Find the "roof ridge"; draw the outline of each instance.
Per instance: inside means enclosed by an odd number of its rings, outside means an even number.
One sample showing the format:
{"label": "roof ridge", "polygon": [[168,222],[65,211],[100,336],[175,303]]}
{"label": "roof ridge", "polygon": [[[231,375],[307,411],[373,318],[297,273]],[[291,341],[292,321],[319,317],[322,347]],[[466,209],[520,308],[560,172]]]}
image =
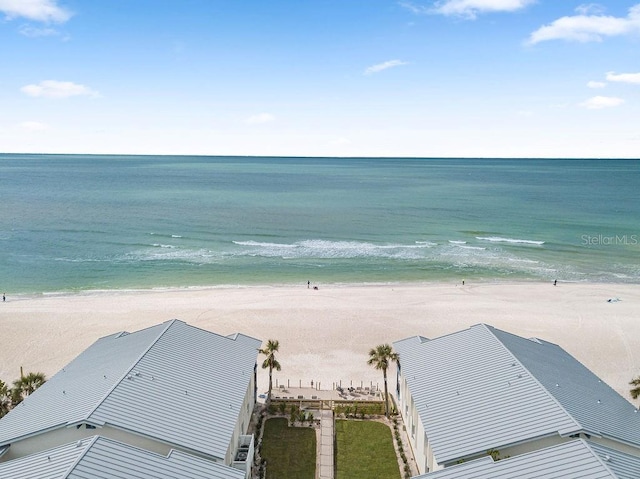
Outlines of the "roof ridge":
{"label": "roof ridge", "polygon": [[[517,363],[524,369],[538,386],[551,401],[555,403],[577,427],[580,430],[584,430],[584,428],[573,415],[568,412],[567,410],[555,397],[537,378],[496,335],[493,330],[498,329],[488,324],[483,323],[479,324],[492,335],[500,345],[513,359]],[[529,341],[529,339],[517,336],[521,339]],[[498,330],[507,334],[512,334],[505,331]],[[557,432],[562,435],[561,431]]]}
{"label": "roof ridge", "polygon": [[[62,479],[68,478],[75,468],[84,457],[92,446],[93,446],[99,437],[99,436],[95,434],[89,442],[85,447],[81,454],[78,455],[78,456],[64,473]],[[82,440],[77,441],[81,442]]]}
{"label": "roof ridge", "polygon": [[173,319],[166,322],[166,325],[154,340],[149,345],[132,363],[131,367],[126,370],[125,372],[112,386],[103,396],[84,418],[74,422],[87,421],[96,411],[115,389],[130,373],[140,361],[166,332],[173,324],[180,320]]}

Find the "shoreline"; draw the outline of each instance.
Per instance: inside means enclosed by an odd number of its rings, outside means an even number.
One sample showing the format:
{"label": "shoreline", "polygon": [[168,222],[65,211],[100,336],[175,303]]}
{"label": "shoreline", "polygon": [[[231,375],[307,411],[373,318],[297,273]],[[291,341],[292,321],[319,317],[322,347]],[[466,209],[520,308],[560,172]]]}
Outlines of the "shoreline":
{"label": "shoreline", "polygon": [[[0,379],[8,383],[19,377],[20,365],[27,371],[42,371],[50,377],[97,339],[121,331],[134,331],[172,319],[178,319],[221,335],[239,332],[262,340],[279,339],[281,372],[274,372],[274,380],[308,383],[312,380],[324,389],[339,381],[382,383],[381,373],[366,365],[368,349],[384,342],[389,343],[415,335],[433,338],[454,332],[479,323],[486,323],[524,337],[536,337],[560,345],[628,400],[629,381],[640,371],[640,287],[626,283],[581,283],[528,281],[452,282],[412,283],[318,284],[319,290],[307,289],[306,285],[240,285],[122,290],[100,290],[8,296],[7,302],[0,305]],[[258,358],[258,394],[266,390],[267,372],[261,369]],[[389,370],[389,385],[393,389],[395,370]],[[620,302],[608,303],[611,298],[619,298]]]}
{"label": "shoreline", "polygon": [[[127,288],[68,290],[36,292],[20,292],[10,295],[10,301],[21,301],[41,298],[58,297],[92,296],[130,294],[163,293],[202,291],[266,289],[306,289],[306,282],[298,283],[217,284],[189,286],[162,286],[146,288]],[[467,287],[497,285],[507,286],[522,285],[553,285],[553,280],[542,280],[537,278],[512,280],[510,279],[497,278],[493,279],[476,279],[466,280],[463,286],[462,279],[454,281],[440,280],[411,281],[365,282],[337,282],[317,283],[311,282],[311,287],[316,286],[326,288],[346,289],[351,288],[404,287],[459,286]],[[580,285],[619,286],[623,287],[634,286],[640,287],[640,283],[626,282],[603,282],[568,280],[558,280],[556,285]]]}

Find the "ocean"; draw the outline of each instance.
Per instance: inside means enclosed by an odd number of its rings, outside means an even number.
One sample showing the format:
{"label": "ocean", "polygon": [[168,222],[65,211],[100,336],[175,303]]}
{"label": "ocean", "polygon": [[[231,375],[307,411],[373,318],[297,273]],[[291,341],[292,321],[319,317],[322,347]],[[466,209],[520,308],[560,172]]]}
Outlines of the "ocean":
{"label": "ocean", "polygon": [[415,159],[48,155],[0,154],[0,291],[25,294],[105,290],[265,284],[317,284],[490,281],[640,282],[640,160]]}

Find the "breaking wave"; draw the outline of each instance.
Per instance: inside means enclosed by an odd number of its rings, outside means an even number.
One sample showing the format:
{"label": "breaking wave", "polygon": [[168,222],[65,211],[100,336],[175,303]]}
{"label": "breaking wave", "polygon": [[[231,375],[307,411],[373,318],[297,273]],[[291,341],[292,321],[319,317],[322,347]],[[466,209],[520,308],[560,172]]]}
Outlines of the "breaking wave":
{"label": "breaking wave", "polygon": [[477,236],[476,239],[482,241],[486,241],[494,243],[507,243],[516,244],[535,245],[539,246],[544,244],[546,242],[536,240],[518,239],[499,237],[495,236],[487,237],[481,237]]}

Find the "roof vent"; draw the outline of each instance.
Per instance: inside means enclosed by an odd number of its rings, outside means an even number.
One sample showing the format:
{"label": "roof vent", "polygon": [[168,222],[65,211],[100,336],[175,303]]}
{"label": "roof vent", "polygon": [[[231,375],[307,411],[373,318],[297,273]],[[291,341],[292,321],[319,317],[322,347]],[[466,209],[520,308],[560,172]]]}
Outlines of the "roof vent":
{"label": "roof vent", "polygon": [[557,383],[556,382],[555,387],[559,387],[559,384]]}
{"label": "roof vent", "polygon": [[76,447],[80,447],[82,446],[82,442],[80,439],[78,442],[77,440]]}
{"label": "roof vent", "polygon": [[137,377],[141,376],[141,373],[138,371],[137,371],[133,374]]}
{"label": "roof vent", "polygon": [[601,400],[599,398],[597,401],[598,404],[601,404]]}
{"label": "roof vent", "polygon": [[128,375],[127,378],[127,379],[132,380],[133,379],[132,375]]}
{"label": "roof vent", "polygon": [[609,462],[611,459],[609,455],[604,455],[603,459],[605,460],[603,461]]}

